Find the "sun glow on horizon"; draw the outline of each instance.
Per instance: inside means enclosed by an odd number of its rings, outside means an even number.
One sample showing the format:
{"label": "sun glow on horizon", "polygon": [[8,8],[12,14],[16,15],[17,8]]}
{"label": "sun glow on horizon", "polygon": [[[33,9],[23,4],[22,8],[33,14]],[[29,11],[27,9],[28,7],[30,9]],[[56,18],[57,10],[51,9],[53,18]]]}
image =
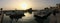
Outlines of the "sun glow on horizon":
{"label": "sun glow on horizon", "polygon": [[26,3],[22,3],[21,6],[21,8],[25,10],[26,8],[27,10],[28,4]]}

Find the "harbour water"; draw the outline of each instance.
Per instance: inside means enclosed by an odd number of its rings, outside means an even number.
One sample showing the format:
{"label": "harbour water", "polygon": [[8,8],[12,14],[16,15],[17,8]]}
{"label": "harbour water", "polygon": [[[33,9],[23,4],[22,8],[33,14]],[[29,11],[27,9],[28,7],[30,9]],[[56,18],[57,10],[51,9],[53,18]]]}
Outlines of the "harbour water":
{"label": "harbour water", "polygon": [[[32,14],[27,13],[23,13],[26,15],[17,21],[19,22],[15,22],[15,20],[13,20],[13,23],[38,23],[33,19],[35,19],[34,16],[33,12]],[[55,16],[53,16],[52,13],[50,17],[49,15],[49,20],[50,18],[49,23],[56,23],[56,18],[57,16],[57,23],[60,23],[60,14],[57,14],[55,18]],[[11,20],[8,15],[7,17],[4,13],[3,23],[10,23],[10,19]]]}
{"label": "harbour water", "polygon": [[[33,14],[27,13],[23,13],[26,15],[17,21],[19,22],[15,22],[15,20],[13,20],[13,23],[36,23],[36,21],[34,19]],[[3,23],[10,23],[10,19],[11,20],[8,15],[7,17],[4,13]]]}

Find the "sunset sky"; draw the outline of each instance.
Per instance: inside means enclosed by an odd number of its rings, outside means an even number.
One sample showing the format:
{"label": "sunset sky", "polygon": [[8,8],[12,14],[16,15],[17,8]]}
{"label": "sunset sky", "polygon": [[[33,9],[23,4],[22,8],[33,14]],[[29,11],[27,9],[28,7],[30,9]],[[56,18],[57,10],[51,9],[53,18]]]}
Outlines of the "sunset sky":
{"label": "sunset sky", "polygon": [[0,8],[9,9],[10,10],[11,9],[15,9],[16,8],[20,10],[21,9],[25,9],[22,7],[25,7],[27,9],[32,7],[34,9],[41,9],[45,7],[54,6],[56,5],[54,4],[60,3],[60,0],[0,0]]}

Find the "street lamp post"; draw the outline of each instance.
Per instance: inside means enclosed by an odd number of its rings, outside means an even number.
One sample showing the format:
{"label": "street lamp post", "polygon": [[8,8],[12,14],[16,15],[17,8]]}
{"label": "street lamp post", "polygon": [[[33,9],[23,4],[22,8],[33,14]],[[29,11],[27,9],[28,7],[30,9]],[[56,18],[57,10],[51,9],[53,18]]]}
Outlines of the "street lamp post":
{"label": "street lamp post", "polygon": [[1,23],[3,23],[3,19],[4,15],[2,10],[4,9],[2,8],[0,9],[1,11],[1,15],[2,15],[1,19]]}

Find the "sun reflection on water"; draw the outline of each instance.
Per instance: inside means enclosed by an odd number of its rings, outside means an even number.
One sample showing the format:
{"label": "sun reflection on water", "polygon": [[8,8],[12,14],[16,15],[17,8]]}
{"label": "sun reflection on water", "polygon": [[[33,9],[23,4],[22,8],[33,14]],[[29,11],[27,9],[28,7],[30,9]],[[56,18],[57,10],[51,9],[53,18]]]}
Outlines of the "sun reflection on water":
{"label": "sun reflection on water", "polygon": [[24,21],[30,21],[34,19],[32,18],[34,18],[32,14],[26,13],[25,12],[25,17],[22,18],[21,21],[23,20]]}

